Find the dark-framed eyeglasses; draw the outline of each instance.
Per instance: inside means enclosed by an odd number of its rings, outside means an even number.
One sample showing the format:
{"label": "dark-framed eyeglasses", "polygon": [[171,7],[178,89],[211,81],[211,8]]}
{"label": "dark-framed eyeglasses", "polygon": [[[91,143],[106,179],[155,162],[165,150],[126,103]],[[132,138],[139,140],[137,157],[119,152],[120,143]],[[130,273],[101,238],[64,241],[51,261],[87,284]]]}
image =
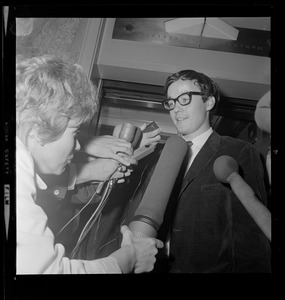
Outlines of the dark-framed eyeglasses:
{"label": "dark-framed eyeglasses", "polygon": [[167,99],[162,102],[162,104],[166,110],[170,110],[169,111],[175,108],[176,102],[178,101],[181,106],[185,106],[189,104],[192,100],[192,96],[195,95],[205,95],[201,92],[192,91],[188,92],[187,92],[180,95],[177,98],[173,99]]}

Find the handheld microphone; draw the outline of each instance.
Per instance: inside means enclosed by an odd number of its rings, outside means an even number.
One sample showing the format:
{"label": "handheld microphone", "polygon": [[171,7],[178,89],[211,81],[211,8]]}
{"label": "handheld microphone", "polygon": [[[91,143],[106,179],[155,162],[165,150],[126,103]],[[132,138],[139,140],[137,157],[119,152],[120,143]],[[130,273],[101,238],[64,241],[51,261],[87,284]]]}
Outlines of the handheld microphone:
{"label": "handheld microphone", "polygon": [[253,190],[244,180],[238,173],[238,164],[236,160],[230,156],[224,155],[217,158],[214,163],[213,168],[216,178],[220,181],[224,183],[229,183],[233,192],[241,202],[245,208],[268,239],[271,241],[271,214],[269,210],[257,199]]}
{"label": "handheld microphone", "polygon": [[[137,148],[142,137],[142,132],[140,128],[135,125],[131,123],[124,123],[115,127],[113,131],[113,135],[114,137],[118,137],[126,141],[131,143],[133,148],[135,149]],[[102,182],[98,184],[98,186],[96,192],[100,194],[103,186],[105,182]],[[140,158],[141,158],[142,154],[140,153],[143,151],[139,151],[141,152],[135,154]],[[113,179],[109,182],[113,182],[112,183],[116,182],[116,179]]]}
{"label": "handheld microphone", "polygon": [[134,232],[138,236],[156,237],[159,228],[163,220],[165,210],[177,176],[179,172],[188,147],[184,139],[178,136],[172,136],[167,141],[162,152],[155,168],[151,179],[148,185],[140,204],[135,212],[134,218],[129,225],[130,230]]}
{"label": "handheld microphone", "polygon": [[134,149],[136,149],[137,148],[142,137],[142,132],[140,128],[135,125],[131,123],[124,123],[119,125],[118,125],[114,128],[113,135],[113,136],[118,137],[125,140],[126,141],[131,143]]}
{"label": "handheld microphone", "polygon": [[268,91],[265,95],[261,97],[256,106],[255,112],[254,114],[254,118],[257,125],[261,130],[271,134],[271,91]]}

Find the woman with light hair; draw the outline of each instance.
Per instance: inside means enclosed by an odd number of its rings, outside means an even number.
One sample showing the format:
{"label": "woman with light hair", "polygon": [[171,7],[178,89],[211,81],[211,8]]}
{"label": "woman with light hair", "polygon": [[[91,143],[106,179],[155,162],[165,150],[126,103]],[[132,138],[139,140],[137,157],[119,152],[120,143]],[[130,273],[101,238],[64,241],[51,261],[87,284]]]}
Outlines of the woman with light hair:
{"label": "woman with light hair", "polygon": [[[96,89],[84,73],[79,65],[67,63],[59,59],[46,56],[27,59],[18,59],[16,66],[16,186],[17,256],[16,260],[17,274],[43,274],[126,273],[133,272],[138,273],[152,271],[158,247],[162,247],[162,242],[152,238],[139,238],[133,235],[126,225],[121,230],[123,237],[121,248],[107,257],[96,260],[72,260],[65,256],[65,250],[63,245],[54,243],[54,236],[47,224],[47,216],[41,207],[36,204],[37,200],[36,187],[45,188],[45,184],[38,174],[62,174],[68,164],[72,161],[75,152],[81,148],[77,138],[77,133],[81,125],[89,121],[98,110],[98,101]],[[109,173],[109,178],[119,177],[118,172],[119,163],[115,160],[106,160],[106,168]]]}

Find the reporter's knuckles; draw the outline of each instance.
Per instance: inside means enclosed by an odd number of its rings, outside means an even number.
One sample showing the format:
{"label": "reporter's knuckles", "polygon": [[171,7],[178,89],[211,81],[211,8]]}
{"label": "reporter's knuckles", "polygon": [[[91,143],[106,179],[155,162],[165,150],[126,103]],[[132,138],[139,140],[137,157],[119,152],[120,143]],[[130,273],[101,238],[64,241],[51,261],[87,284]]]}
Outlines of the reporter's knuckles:
{"label": "reporter's knuckles", "polygon": [[111,159],[107,162],[109,163],[109,168],[114,169],[116,170],[119,166],[120,163],[116,160],[115,159]]}
{"label": "reporter's knuckles", "polygon": [[145,242],[145,244],[146,248],[152,250],[152,249],[156,249],[156,241],[153,239],[147,239],[149,240]]}
{"label": "reporter's knuckles", "polygon": [[128,143],[130,144],[127,144],[124,148],[125,153],[129,155],[131,155],[133,153],[133,149],[132,144]]}
{"label": "reporter's knuckles", "polygon": [[154,269],[154,265],[152,264],[153,265],[146,264],[148,265],[144,265],[135,267],[135,268],[134,272],[138,274],[139,273],[146,273],[152,271]]}
{"label": "reporter's knuckles", "polygon": [[125,172],[127,170],[126,166],[122,165],[118,168],[120,168],[120,172]]}
{"label": "reporter's knuckles", "polygon": [[164,244],[161,240],[157,239],[155,241],[157,249],[158,248],[162,248],[164,245]]}
{"label": "reporter's knuckles", "polygon": [[147,124],[148,123],[145,123],[140,126],[139,127],[141,130],[142,131],[146,128]]}
{"label": "reporter's knuckles", "polygon": [[118,171],[113,174],[113,178],[120,179],[124,177],[124,173],[118,172]]}
{"label": "reporter's knuckles", "polygon": [[132,235],[132,233],[127,225],[122,225],[120,229],[121,233],[125,233],[126,232],[131,235]]}
{"label": "reporter's knuckles", "polygon": [[131,150],[129,153],[125,154],[121,153],[117,153],[118,159],[123,161],[130,162],[131,162],[135,159],[132,157],[133,153]]}

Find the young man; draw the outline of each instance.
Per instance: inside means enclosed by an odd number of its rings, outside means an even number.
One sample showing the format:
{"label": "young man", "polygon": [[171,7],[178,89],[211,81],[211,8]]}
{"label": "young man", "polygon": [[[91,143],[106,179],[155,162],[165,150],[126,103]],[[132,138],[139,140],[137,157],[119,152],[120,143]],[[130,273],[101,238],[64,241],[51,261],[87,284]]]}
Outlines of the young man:
{"label": "young man", "polygon": [[[246,210],[229,186],[220,182],[214,174],[213,167],[215,160],[222,155],[232,156],[238,162],[243,179],[251,186],[260,202],[266,205],[266,192],[263,179],[264,172],[258,151],[250,144],[241,140],[219,135],[210,127],[210,116],[219,100],[219,93],[216,84],[209,78],[203,74],[190,70],[176,73],[169,77],[166,84],[166,99],[163,103],[164,107],[168,110],[179,134],[186,140],[192,142],[189,161],[182,167],[169,200],[162,225],[158,233],[158,238],[164,241],[165,247],[159,254],[154,270],[157,273],[167,272],[176,273],[267,273],[271,272],[270,259],[270,242]],[[140,162],[130,178],[130,183],[122,186],[122,193],[118,190],[115,194],[115,198],[108,202],[103,212],[100,230],[104,231],[103,238],[96,240],[97,249],[92,248],[92,241],[87,245],[93,250],[88,252],[101,258],[118,248],[120,243],[119,228],[120,224],[129,224],[143,196],[161,153],[162,145],[158,145],[155,151]],[[120,199],[121,194],[124,198],[124,203]]]}
{"label": "young man", "polygon": [[[264,184],[264,172],[258,151],[250,144],[244,141],[225,136],[221,136],[212,129],[210,122],[210,115],[220,99],[217,85],[207,76],[192,70],[184,70],[174,74],[167,79],[165,88],[166,94],[166,100],[162,103],[169,112],[171,118],[179,134],[187,141],[191,141],[190,157],[181,187],[175,197],[171,197],[164,223],[161,229],[161,237],[164,229],[169,228],[167,247],[169,262],[169,271],[179,273],[238,273],[251,272],[256,273],[271,272],[271,250],[269,241],[248,213],[229,185],[221,183],[215,176],[213,169],[214,162],[220,155],[230,155],[238,162],[241,176],[254,191],[260,202],[266,205],[266,192]],[[169,211],[174,211],[170,215]]]}

